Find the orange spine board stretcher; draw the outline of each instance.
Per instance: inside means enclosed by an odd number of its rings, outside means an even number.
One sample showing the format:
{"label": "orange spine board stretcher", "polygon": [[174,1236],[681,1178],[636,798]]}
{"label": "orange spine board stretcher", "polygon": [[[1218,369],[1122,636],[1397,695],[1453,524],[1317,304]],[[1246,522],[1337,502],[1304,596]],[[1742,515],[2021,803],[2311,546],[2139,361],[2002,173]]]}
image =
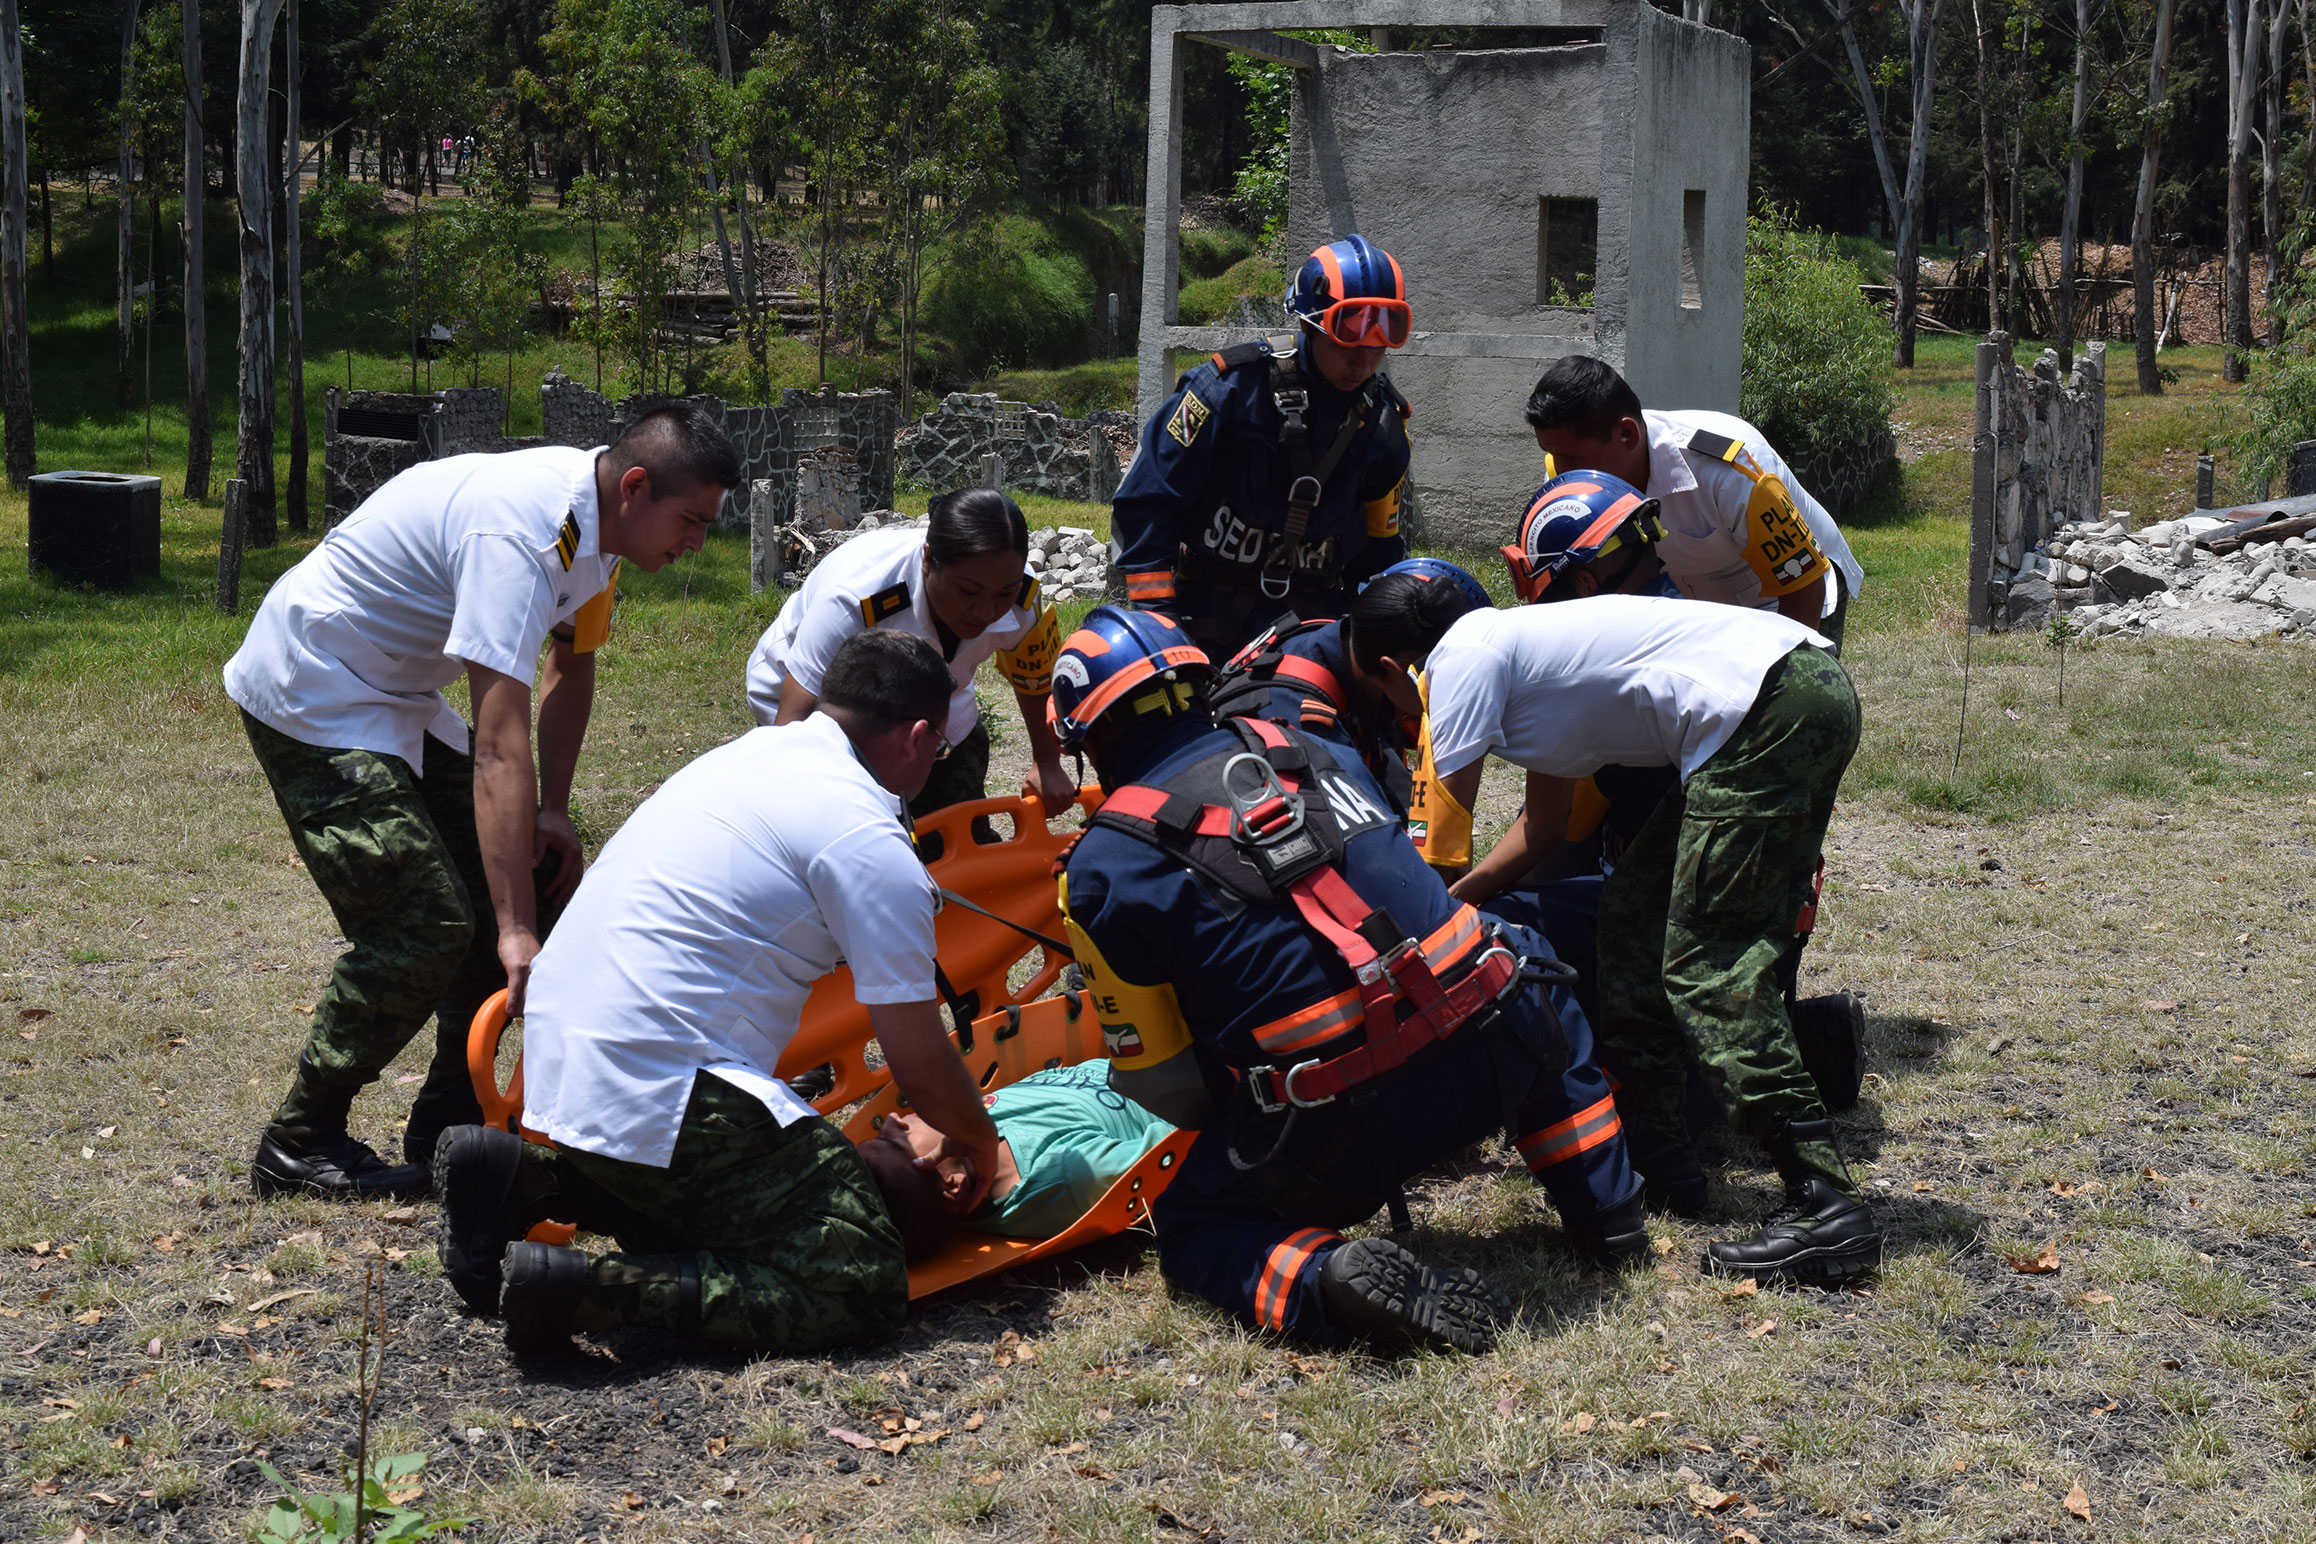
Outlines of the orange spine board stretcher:
{"label": "orange spine board stretcher", "polygon": [[[979,1087],[987,1094],[1040,1070],[1104,1057],[1098,1022],[1084,1015],[1077,994],[1036,1000],[1055,983],[1066,960],[1000,923],[951,905],[936,918],[936,957],[959,997],[996,1010],[976,1017],[965,1034],[951,1033]],[[943,851],[927,868],[935,883],[1033,931],[1056,937],[1063,931],[1052,867],[1074,833],[1050,831],[1037,800],[1026,796],[977,801],[938,810],[917,824],[919,840],[939,834]],[[1042,1259],[1147,1222],[1149,1206],[1171,1177],[1196,1134],[1183,1130],[1150,1151],[1068,1230],[1044,1241],[967,1232],[910,1271],[912,1300],[1000,1269]],[[865,1049],[873,1034],[866,1009],[853,1000],[850,969],[841,967],[816,985],[777,1071],[785,1077],[827,1063],[835,1068],[835,1087],[813,1103],[826,1116],[866,1098],[843,1129],[856,1143],[874,1134],[874,1121],[900,1105],[886,1070],[867,1066]],[[496,1072],[499,1044],[508,1023],[503,990],[484,1002],[471,1027],[467,1046],[470,1077],[487,1122],[543,1144],[545,1135],[520,1124],[523,1089],[519,1059],[503,1091]],[[974,844],[970,828],[976,816],[1009,816],[1015,834],[995,844]],[[536,1241],[568,1244],[576,1231],[567,1223],[543,1222],[528,1235]],[[1018,991],[1007,986],[1012,970],[1035,951],[1039,966]],[[1100,803],[1099,789],[1085,788],[1078,803],[1089,811]]]}

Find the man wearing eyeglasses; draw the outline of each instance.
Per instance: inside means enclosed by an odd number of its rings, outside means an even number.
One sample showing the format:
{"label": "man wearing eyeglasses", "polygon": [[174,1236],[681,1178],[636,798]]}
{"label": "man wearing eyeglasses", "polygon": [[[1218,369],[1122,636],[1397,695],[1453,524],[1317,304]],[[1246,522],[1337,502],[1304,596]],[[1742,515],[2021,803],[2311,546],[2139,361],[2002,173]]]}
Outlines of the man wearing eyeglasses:
{"label": "man wearing eyeglasses", "polygon": [[1398,513],[1409,460],[1406,402],[1381,370],[1385,351],[1406,344],[1411,320],[1403,275],[1389,254],[1356,233],[1316,249],[1301,267],[1284,298],[1297,332],[1231,346],[1191,369],[1143,431],[1140,451],[1113,502],[1114,555],[1132,605],[1173,615],[1213,659],[1227,659],[1284,613],[1308,619],[1342,616],[1358,583],[1407,556]]}

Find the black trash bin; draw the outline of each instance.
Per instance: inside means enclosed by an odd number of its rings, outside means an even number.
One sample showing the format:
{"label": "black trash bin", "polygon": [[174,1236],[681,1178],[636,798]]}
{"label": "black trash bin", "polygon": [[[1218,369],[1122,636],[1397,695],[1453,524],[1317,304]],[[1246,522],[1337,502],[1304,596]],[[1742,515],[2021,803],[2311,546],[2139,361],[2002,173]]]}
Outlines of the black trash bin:
{"label": "black trash bin", "polygon": [[153,476],[70,470],[36,475],[29,480],[29,565],[34,574],[45,572],[66,583],[87,583],[110,589],[125,588],[137,578],[159,575],[161,480]]}

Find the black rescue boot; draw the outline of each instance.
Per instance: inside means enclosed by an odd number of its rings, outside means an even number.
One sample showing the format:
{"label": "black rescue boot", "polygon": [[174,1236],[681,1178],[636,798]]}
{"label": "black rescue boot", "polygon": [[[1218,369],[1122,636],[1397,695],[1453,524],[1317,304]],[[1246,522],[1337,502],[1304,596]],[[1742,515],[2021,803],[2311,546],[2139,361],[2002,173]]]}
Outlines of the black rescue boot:
{"label": "black rescue boot", "polygon": [[262,1136],[250,1169],[253,1188],[259,1197],[304,1193],[349,1200],[412,1199],[428,1193],[428,1172],[419,1165],[389,1165],[376,1152],[347,1133],[347,1115],[360,1084],[328,1083],[307,1054],[301,1054],[293,1087]]}
{"label": "black rescue boot", "polygon": [[510,1242],[527,1232],[527,1222],[515,1214],[515,1184],[521,1161],[522,1139],[509,1132],[479,1125],[460,1125],[442,1132],[433,1155],[433,1173],[441,1204],[438,1222],[438,1252],[444,1274],[466,1305],[480,1314],[495,1314],[499,1307],[502,1259]]}
{"label": "black rescue boot", "polygon": [[1787,1124],[1768,1144],[1787,1187],[1784,1201],[1748,1239],[1709,1243],[1702,1265],[1710,1273],[1750,1277],[1765,1282],[1792,1281],[1827,1287],[1837,1286],[1879,1267],[1884,1239],[1867,1205],[1847,1188],[1848,1174],[1831,1142],[1832,1122],[1821,1119]]}
{"label": "black rescue boot", "polygon": [[1643,1178],[1643,1197],[1648,1210],[1691,1220],[1703,1220],[1707,1214],[1707,1182],[1702,1163],[1676,1111],[1674,1128],[1669,1134],[1649,1119],[1626,1117],[1621,1124],[1630,1166]]}
{"label": "black rescue boot", "polygon": [[1637,1193],[1618,1206],[1598,1213],[1584,1221],[1568,1220],[1566,1230],[1572,1244],[1598,1267],[1611,1272],[1646,1265],[1652,1257],[1652,1245],[1645,1223],[1643,1195]]}
{"label": "black rescue boot", "polygon": [[519,1240],[507,1246],[502,1265],[504,1283],[499,1304],[505,1320],[505,1342],[517,1357],[549,1354],[566,1348],[591,1279],[591,1259],[584,1250]]}
{"label": "black rescue boot", "polygon": [[1862,1004],[1851,994],[1839,993],[1798,1000],[1789,1005],[1788,1015],[1805,1069],[1812,1075],[1826,1109],[1837,1113],[1855,1108],[1861,1095],[1866,1064],[1865,1045],[1866,1020]]}
{"label": "black rescue boot", "polygon": [[1432,1268],[1389,1239],[1370,1237],[1343,1244],[1331,1254],[1321,1272],[1321,1295],[1330,1321],[1345,1332],[1392,1349],[1411,1347],[1483,1352],[1493,1345],[1496,1325],[1511,1316],[1511,1307],[1475,1270]]}

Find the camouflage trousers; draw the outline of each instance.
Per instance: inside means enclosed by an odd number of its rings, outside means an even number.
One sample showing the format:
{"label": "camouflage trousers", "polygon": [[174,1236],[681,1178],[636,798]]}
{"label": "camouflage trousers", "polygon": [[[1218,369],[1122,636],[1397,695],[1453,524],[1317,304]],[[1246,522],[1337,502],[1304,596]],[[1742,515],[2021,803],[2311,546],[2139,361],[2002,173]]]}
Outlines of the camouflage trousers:
{"label": "camouflage trousers", "polygon": [[[1680,1132],[1681,1091],[1692,1056],[1734,1127],[1756,1138],[1770,1139],[1788,1122],[1824,1119],[1826,1112],[1796,1043],[1777,973],[1807,898],[1840,781],[1859,740],[1859,706],[1848,677],[1831,655],[1805,644],[1774,667],[1739,730],[1684,784],[1668,793],[1629,844],[1603,888],[1599,915],[1600,1043],[1626,1080],[1617,1097],[1627,1117],[1669,1135]],[[1804,1143],[1799,1156],[1847,1192],[1853,1186],[1830,1144]]]}
{"label": "camouflage trousers", "polygon": [[[909,1296],[903,1244],[865,1164],[843,1134],[823,1119],[801,1119],[783,1129],[756,1097],[704,1071],[696,1077],[669,1166],[658,1168],[580,1151],[526,1143],[518,1192],[557,1219],[618,1240],[619,1251],[596,1258],[578,1323],[586,1330],[641,1324],[774,1353],[812,1352],[889,1335],[902,1324]],[[697,1320],[691,1321],[682,1280],[686,1262],[698,1274]]]}
{"label": "camouflage trousers", "polygon": [[482,866],[473,803],[473,761],[429,735],[422,778],[400,757],[363,750],[315,747],[287,737],[244,712],[245,728],[302,860],[349,942],[313,1012],[306,1053],[318,1076],[339,1087],[371,1083],[433,1016],[440,1015],[434,1062],[412,1111],[411,1126],[431,1151],[431,1131],[481,1120],[464,1059],[468,1026],[483,1000],[506,984],[497,953],[497,927]]}

